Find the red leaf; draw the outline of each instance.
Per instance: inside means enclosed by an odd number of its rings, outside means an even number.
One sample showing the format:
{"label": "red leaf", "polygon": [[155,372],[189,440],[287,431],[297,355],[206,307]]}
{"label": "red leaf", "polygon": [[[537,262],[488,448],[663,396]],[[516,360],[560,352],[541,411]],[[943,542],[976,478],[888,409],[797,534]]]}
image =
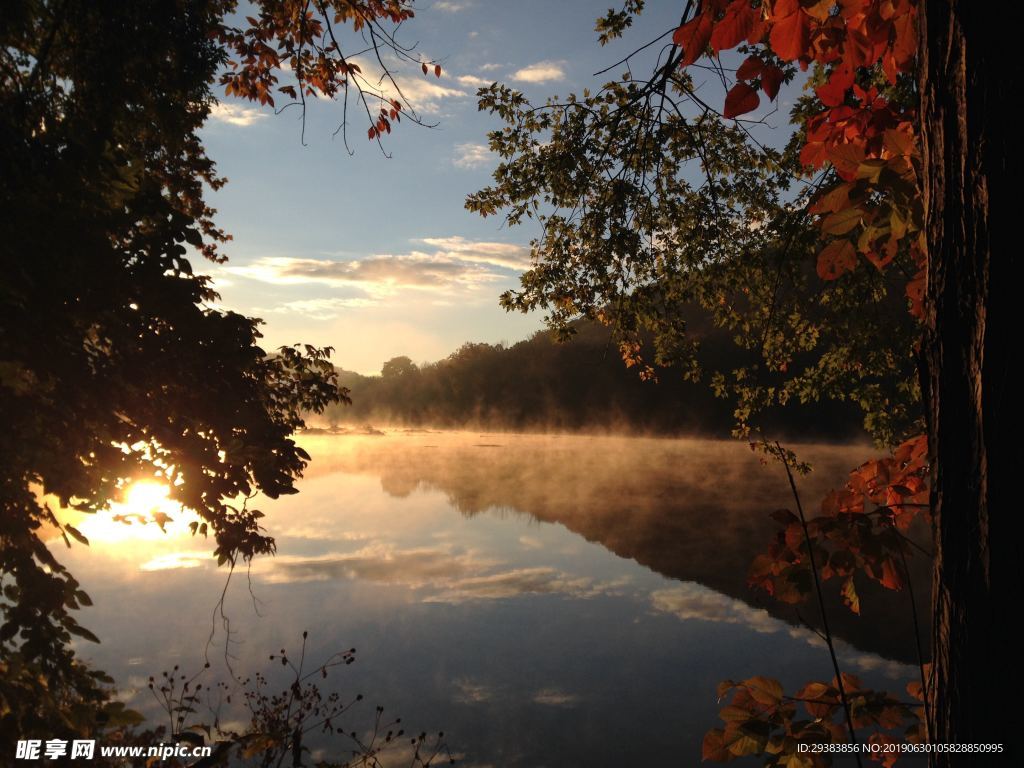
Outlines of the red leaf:
{"label": "red leaf", "polygon": [[748,56],[736,71],[736,76],[737,80],[742,80],[747,81],[752,80],[761,75],[765,67],[763,62],[757,56]]}
{"label": "red leaf", "polygon": [[775,4],[772,30],[769,38],[772,50],[783,60],[790,61],[799,59],[806,54],[809,43],[809,17],[801,10],[798,0],[780,0]]}
{"label": "red leaf", "polygon": [[731,119],[754,110],[759,106],[760,99],[756,91],[750,86],[744,83],[738,83],[727,93],[723,114],[725,118]]}
{"label": "red leaf", "polygon": [[711,36],[713,25],[710,15],[705,13],[692,19],[677,29],[673,36],[673,42],[682,48],[683,55],[680,61],[680,66],[688,66],[697,60],[703,53],[707,46]]}
{"label": "red leaf", "polygon": [[710,40],[711,45],[714,52],[730,49],[747,39],[754,27],[757,12],[752,9],[748,0],[733,0],[727,9],[723,18],[716,22]]}
{"label": "red leaf", "polygon": [[762,89],[770,100],[774,100],[784,79],[785,74],[781,68],[775,66],[771,66],[765,68],[761,75],[761,83]]}
{"label": "red leaf", "polygon": [[844,103],[847,90],[854,84],[854,74],[852,68],[845,64],[833,70],[825,84],[816,88],[815,92],[824,105],[830,107],[835,107]]}
{"label": "red leaf", "polygon": [[438,63],[434,68],[434,74],[438,79],[441,75],[441,71],[442,71],[441,67]]}
{"label": "red leaf", "polygon": [[850,241],[841,239],[830,242],[820,253],[817,262],[817,272],[820,278],[827,281],[835,280],[846,272],[852,271],[856,268],[857,260],[854,246]]}

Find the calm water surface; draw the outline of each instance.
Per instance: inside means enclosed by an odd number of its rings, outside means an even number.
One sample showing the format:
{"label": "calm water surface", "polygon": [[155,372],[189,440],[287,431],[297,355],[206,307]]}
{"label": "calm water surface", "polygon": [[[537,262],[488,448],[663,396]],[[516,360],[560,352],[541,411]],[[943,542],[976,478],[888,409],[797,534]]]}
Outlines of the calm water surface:
{"label": "calm water surface", "polygon": [[[614,766],[698,764],[702,733],[718,724],[715,686],[721,679],[763,674],[779,677],[788,688],[832,676],[827,653],[813,633],[798,626],[794,612],[759,599],[744,586],[747,565],[775,530],[766,513],[791,503],[784,473],[778,465],[764,465],[741,443],[705,441],[391,431],[381,436],[305,436],[302,441],[314,458],[298,495],[262,505],[267,529],[277,538],[278,556],[253,563],[250,591],[245,572],[235,573],[224,604],[233,635],[227,649],[236,672],[274,671],[267,655],[299,646],[304,629],[311,633],[306,657],[317,661],[354,646],[358,661],[330,676],[327,687],[367,697],[346,719],[345,730],[368,729],[377,703],[417,732],[443,730],[463,766]],[[210,546],[187,535],[187,518],[177,515],[167,533],[95,517],[80,524],[93,545],[59,553],[95,600],[81,620],[104,640],[100,646],[82,645],[82,654],[114,675],[131,706],[157,717],[145,679],[176,664],[189,671],[201,668],[211,632],[209,680],[225,679],[225,634],[215,606],[227,576],[209,557]],[[899,690],[912,675],[906,596],[868,593],[862,619],[835,611],[845,667],[873,683]],[[817,468],[800,486],[809,506],[871,453],[868,448],[805,446],[800,450]]]}

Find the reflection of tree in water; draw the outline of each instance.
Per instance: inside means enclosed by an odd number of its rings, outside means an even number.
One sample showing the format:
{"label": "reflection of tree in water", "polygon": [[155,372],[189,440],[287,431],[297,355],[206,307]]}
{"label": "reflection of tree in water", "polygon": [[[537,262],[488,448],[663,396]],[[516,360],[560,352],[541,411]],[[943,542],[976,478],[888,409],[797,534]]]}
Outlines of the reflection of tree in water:
{"label": "reflection of tree in water", "polygon": [[[791,502],[785,476],[776,464],[763,465],[745,446],[733,442],[629,438],[502,435],[499,440],[476,434],[429,435],[430,451],[421,444],[426,438],[410,435],[371,440],[335,438],[351,442],[349,451],[326,450],[312,465],[313,474],[344,472],[379,475],[384,492],[403,499],[420,487],[443,491],[453,506],[467,516],[507,511],[563,526],[586,539],[669,578],[700,583],[722,593],[768,610],[773,616],[800,624],[794,609],[765,599],[747,586],[746,575],[754,555],[764,551],[777,528],[768,513]],[[909,632],[878,633],[872,627],[902,627],[906,617],[906,596],[865,583],[862,616],[836,610],[837,634],[859,648],[908,662],[915,659]],[[865,447],[805,446],[800,452],[816,469],[799,483],[806,499],[821,499],[829,489],[844,482],[849,468],[864,456]],[[927,591],[928,563],[911,560],[913,575],[922,592]],[[817,614],[808,610],[802,617],[817,625]],[[309,441],[310,451],[316,456],[321,442]],[[484,449],[479,445],[500,443],[504,447]],[[830,597],[838,603],[837,591],[829,585]]]}

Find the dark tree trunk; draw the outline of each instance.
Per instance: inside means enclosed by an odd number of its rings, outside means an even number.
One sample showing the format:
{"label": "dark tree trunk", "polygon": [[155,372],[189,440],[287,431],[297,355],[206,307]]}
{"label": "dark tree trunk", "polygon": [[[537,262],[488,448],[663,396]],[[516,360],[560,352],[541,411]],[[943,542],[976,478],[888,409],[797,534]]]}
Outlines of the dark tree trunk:
{"label": "dark tree trunk", "polygon": [[[1020,707],[1023,642],[1016,626],[1024,609],[1021,524],[1023,511],[1012,485],[1024,476],[1019,440],[1020,388],[1011,384],[1009,361],[1021,344],[1019,316],[1024,306],[1018,253],[1024,216],[1021,206],[1019,146],[1016,112],[1021,88],[1019,3],[994,4],[972,0],[922,1],[920,52],[921,130],[929,260],[927,309],[923,375],[932,463],[932,500],[935,517],[936,553],[933,589],[933,661],[930,736],[933,743],[1001,743],[1019,760],[1022,726]],[[1001,765],[1009,762],[1006,752],[1001,756],[958,754],[937,756],[936,765]]]}

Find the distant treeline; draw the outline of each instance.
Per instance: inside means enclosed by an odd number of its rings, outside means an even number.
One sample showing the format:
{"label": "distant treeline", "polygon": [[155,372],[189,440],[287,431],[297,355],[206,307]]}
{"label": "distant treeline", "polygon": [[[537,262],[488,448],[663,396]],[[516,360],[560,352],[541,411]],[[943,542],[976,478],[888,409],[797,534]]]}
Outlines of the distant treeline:
{"label": "distant treeline", "polygon": [[[571,342],[558,343],[544,330],[515,345],[467,343],[442,361],[417,365],[409,357],[395,357],[384,364],[380,376],[367,376],[339,370],[341,382],[351,390],[352,406],[332,406],[325,415],[330,425],[375,425],[527,431],[637,432],[660,435],[693,434],[728,437],[734,423],[732,404],[715,396],[707,385],[685,381],[677,370],[658,369],[658,382],[642,381],[635,371],[625,367],[607,329],[595,323],[580,323]],[[857,408],[847,403],[818,403],[809,405],[792,404],[775,414],[767,413],[760,423],[772,435],[789,439],[844,440],[864,437]],[[725,369],[739,365],[741,352],[725,339],[715,345],[717,366]]]}

